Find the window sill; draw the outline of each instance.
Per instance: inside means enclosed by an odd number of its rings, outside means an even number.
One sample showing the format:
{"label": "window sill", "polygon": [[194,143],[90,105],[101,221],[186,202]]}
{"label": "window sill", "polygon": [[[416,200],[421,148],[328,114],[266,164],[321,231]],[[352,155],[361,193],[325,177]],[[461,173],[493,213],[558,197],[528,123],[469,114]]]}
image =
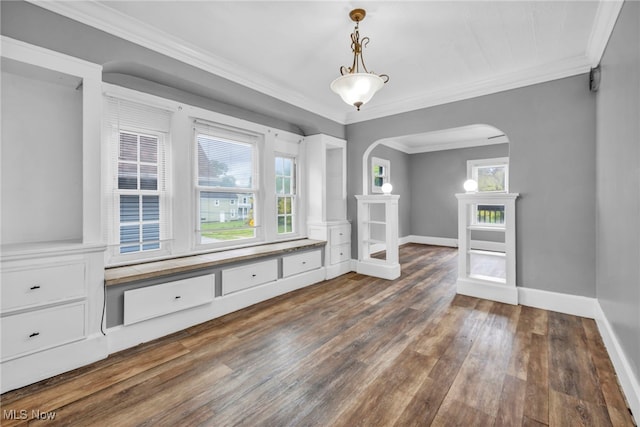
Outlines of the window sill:
{"label": "window sill", "polygon": [[119,285],[136,281],[160,277],[212,267],[228,263],[255,259],[267,256],[327,245],[325,241],[308,239],[297,240],[266,244],[215,252],[131,265],[109,268],[105,269],[105,286]]}

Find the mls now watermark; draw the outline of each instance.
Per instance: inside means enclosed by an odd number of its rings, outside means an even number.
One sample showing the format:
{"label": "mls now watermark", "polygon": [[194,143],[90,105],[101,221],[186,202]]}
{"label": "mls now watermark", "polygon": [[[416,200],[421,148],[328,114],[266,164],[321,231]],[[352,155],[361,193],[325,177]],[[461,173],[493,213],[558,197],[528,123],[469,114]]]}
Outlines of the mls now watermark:
{"label": "mls now watermark", "polygon": [[32,411],[24,410],[11,409],[9,410],[2,410],[2,418],[6,420],[54,420],[56,416],[56,411],[43,411],[35,409],[31,410]]}

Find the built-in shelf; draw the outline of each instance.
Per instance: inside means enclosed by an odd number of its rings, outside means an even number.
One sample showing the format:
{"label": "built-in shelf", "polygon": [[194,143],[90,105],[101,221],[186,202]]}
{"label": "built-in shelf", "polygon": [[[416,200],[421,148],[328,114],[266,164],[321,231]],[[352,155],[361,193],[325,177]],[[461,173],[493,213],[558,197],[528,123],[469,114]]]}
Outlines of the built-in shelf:
{"label": "built-in shelf", "polygon": [[479,225],[470,225],[466,228],[471,231],[485,231],[500,232],[504,233],[506,231],[506,227],[497,226]]}
{"label": "built-in shelf", "polygon": [[371,239],[366,239],[362,242],[369,244],[383,244],[387,243],[383,240]]}
{"label": "built-in shelf", "polygon": [[470,254],[481,255],[497,257],[502,257],[502,258],[506,257],[506,253],[504,252],[491,251],[481,250],[472,249],[467,252]]}
{"label": "built-in shelf", "polygon": [[476,274],[472,274],[468,276],[471,279],[483,281],[500,284],[506,284],[506,279],[502,278],[484,275]]}
{"label": "built-in shelf", "polygon": [[[361,274],[392,280],[400,276],[401,272],[399,261],[398,230],[398,195],[356,195],[358,214],[358,261],[356,271]],[[371,254],[383,250],[385,251],[384,259],[372,258]]]}
{"label": "built-in shelf", "polygon": [[[513,304],[518,304],[518,295],[516,287],[515,240],[515,201],[519,194],[513,193],[465,193],[456,195],[458,202],[458,244],[459,252],[457,288],[457,293]],[[484,231],[504,233],[504,252],[471,249],[471,235],[472,231]],[[503,259],[505,269],[503,277],[472,273],[471,260],[472,255],[496,257]],[[504,206],[505,218],[505,224],[495,225],[477,224],[475,222],[478,205],[499,205]]]}

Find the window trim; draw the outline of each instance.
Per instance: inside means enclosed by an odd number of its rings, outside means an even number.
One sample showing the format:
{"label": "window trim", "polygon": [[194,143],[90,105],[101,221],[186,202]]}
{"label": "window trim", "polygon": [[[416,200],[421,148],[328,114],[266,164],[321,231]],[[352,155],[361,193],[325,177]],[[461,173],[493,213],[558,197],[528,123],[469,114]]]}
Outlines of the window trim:
{"label": "window trim", "polygon": [[509,157],[500,157],[498,158],[476,159],[467,161],[467,179],[472,179],[478,182],[478,176],[477,169],[480,167],[490,167],[492,166],[499,167],[505,166],[505,188],[502,192],[498,190],[494,191],[482,191],[478,190],[479,193],[509,193]]}
{"label": "window trim", "polygon": [[[383,193],[382,189],[382,185],[390,182],[390,160],[376,157],[371,157],[370,173],[371,177],[371,193]],[[373,172],[376,166],[381,166],[385,172],[380,176],[376,176]],[[375,180],[380,177],[382,178],[382,183],[380,186],[376,185]]]}
{"label": "window trim", "polygon": [[[116,139],[108,138],[109,153],[107,169],[108,195],[111,199],[109,207],[112,211],[107,214],[111,221],[106,222],[106,232],[108,244],[107,257],[105,264],[111,266],[140,262],[171,255],[171,238],[162,238],[171,235],[170,170],[170,133],[148,129],[136,126],[124,125],[116,129],[107,123]],[[130,242],[124,244],[120,242],[120,195],[159,195],[159,202],[160,218],[158,222],[160,226],[160,245],[159,249],[146,250],[124,253],[119,252],[122,246],[131,246]],[[119,146],[121,133],[129,133],[138,135],[155,137],[158,141],[158,156],[157,160],[158,176],[158,190],[130,189],[118,189]]]}
{"label": "window trim", "polygon": [[[192,215],[195,220],[193,250],[197,251],[223,249],[233,247],[250,246],[264,241],[265,237],[262,225],[263,205],[262,206],[263,194],[260,163],[261,155],[261,150],[264,139],[264,135],[245,129],[237,129],[223,124],[205,121],[201,119],[193,118],[192,144],[193,153],[192,157],[193,171],[192,183],[194,191],[195,209]],[[254,226],[249,228],[254,229],[254,237],[249,238],[207,243],[202,243],[201,216],[201,203],[200,196],[201,192],[210,192],[240,194],[253,194]],[[204,135],[223,142],[247,144],[252,146],[252,187],[248,188],[236,187],[212,187],[199,185],[198,135]],[[240,204],[236,205],[240,210]],[[237,214],[236,218],[241,217]]]}
{"label": "window trim", "polygon": [[[291,186],[289,187],[295,191],[288,193],[277,193],[277,178],[280,176],[284,178],[286,175],[278,175],[274,167],[274,171],[275,203],[275,233],[278,238],[289,238],[299,234],[298,201],[299,174],[298,165],[298,156],[287,153],[274,153],[274,166],[278,158],[286,159],[290,159],[292,163],[291,175],[287,176],[290,178]],[[278,202],[280,198],[291,198],[291,214],[279,214],[278,209]],[[281,233],[278,230],[278,221],[281,216],[285,219],[285,225],[286,223],[286,218],[291,216],[291,221],[292,231]]]}

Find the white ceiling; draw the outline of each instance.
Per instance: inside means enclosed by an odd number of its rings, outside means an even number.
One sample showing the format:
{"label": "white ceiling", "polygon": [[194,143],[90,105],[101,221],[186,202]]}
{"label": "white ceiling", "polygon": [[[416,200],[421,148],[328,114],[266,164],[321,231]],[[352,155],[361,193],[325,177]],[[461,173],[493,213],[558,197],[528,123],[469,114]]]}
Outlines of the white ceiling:
{"label": "white ceiling", "polygon": [[472,125],[424,133],[414,134],[380,140],[381,144],[388,146],[408,154],[414,154],[435,151],[479,146],[505,143],[509,142],[507,136],[500,130],[492,126],[481,124]]}
{"label": "white ceiling", "polygon": [[[599,61],[620,9],[621,1],[371,1],[365,2],[309,1],[113,1],[36,2],[41,6],[176,58],[341,123],[351,123],[586,72]],[[372,40],[363,52],[369,71],[388,74],[391,81],[359,112],[345,104],[329,88],[330,82],[339,75],[339,66],[351,64],[350,33],[354,29],[347,12],[356,7],[366,8],[368,14],[360,27],[361,36],[368,36]]]}

